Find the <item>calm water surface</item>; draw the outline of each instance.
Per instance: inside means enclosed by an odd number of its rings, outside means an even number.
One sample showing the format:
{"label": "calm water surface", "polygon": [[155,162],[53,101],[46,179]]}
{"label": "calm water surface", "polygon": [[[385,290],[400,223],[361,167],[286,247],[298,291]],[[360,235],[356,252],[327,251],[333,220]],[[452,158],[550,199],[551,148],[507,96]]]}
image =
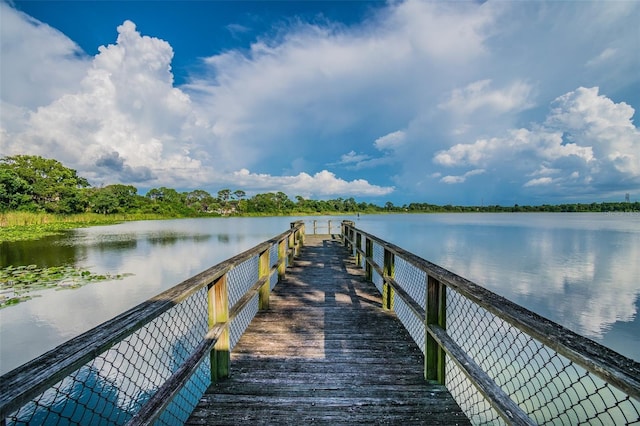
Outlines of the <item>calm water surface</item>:
{"label": "calm water surface", "polygon": [[[333,218],[335,224],[344,219],[354,220],[358,227],[404,248],[478,283],[507,298],[636,360],[640,360],[640,261],[640,214],[488,214],[377,215]],[[62,236],[37,241],[0,244],[0,266],[35,264],[42,267],[68,265],[86,268],[95,273],[134,274],[122,280],[96,283],[74,290],[50,290],[39,293],[40,297],[0,310],[0,373],[4,373],[201,271],[287,229],[295,217],[279,218],[223,218],[136,222],[74,230]],[[328,217],[305,219],[310,233],[312,219],[325,224]]]}

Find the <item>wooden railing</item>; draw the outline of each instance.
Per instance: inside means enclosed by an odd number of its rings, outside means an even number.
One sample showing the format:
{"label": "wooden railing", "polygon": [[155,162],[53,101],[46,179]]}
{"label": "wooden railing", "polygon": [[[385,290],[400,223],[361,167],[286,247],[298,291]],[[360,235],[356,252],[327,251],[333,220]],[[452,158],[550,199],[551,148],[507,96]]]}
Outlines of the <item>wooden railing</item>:
{"label": "wooden railing", "polygon": [[291,229],[203,272],[2,376],[0,382],[0,418],[7,424],[124,424],[148,424],[159,418],[165,424],[175,424],[184,421],[208,384],[229,374],[230,350],[258,310],[268,308],[270,291],[284,275],[286,266],[298,255],[304,239],[304,222],[291,223]]}
{"label": "wooden railing", "polygon": [[473,423],[489,423],[502,420],[510,424],[578,424],[595,422],[599,424],[627,424],[640,422],[640,364],[536,314],[480,286],[377,237],[355,227],[353,222],[342,221],[343,242],[351,251],[357,264],[364,267],[366,279],[374,282],[381,293],[383,308],[394,310],[423,352],[425,379],[445,384]]}
{"label": "wooden railing", "polygon": [[329,235],[341,232],[341,223],[337,220],[332,220],[320,221],[313,219],[315,220],[308,221],[311,223],[306,227],[306,231],[310,234],[317,235]]}

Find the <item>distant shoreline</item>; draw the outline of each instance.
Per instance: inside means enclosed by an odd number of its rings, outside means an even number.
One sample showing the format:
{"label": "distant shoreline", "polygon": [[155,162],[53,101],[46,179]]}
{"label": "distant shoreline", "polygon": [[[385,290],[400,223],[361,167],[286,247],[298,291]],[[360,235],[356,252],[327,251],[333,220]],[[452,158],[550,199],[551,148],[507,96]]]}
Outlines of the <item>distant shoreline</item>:
{"label": "distant shoreline", "polygon": [[110,214],[105,215],[93,213],[62,215],[47,213],[17,212],[8,212],[0,213],[0,243],[39,239],[44,237],[58,234],[70,229],[94,226],[117,224],[124,222],[147,220],[166,220],[186,218],[215,218],[238,217],[277,217],[300,216],[310,217],[329,216],[352,216],[398,214],[431,214],[454,213],[597,213],[627,215],[640,214],[640,203],[609,203],[613,204],[627,204],[628,210],[605,210],[548,209],[538,210],[525,206],[513,208],[475,207],[445,206],[440,210],[425,211],[421,210],[397,209],[387,211],[347,212],[285,212],[277,214],[273,213],[235,213],[230,215],[206,214],[175,216],[155,214],[124,213]]}

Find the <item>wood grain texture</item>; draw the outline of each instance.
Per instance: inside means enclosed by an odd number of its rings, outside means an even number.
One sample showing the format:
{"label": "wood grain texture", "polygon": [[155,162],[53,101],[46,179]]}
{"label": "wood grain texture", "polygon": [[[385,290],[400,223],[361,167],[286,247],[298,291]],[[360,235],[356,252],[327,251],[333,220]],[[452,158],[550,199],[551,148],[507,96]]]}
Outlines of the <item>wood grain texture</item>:
{"label": "wood grain texture", "polygon": [[305,424],[309,423],[342,424],[470,424],[444,386],[428,384],[423,378],[423,356],[393,312],[383,311],[380,296],[373,284],[365,282],[363,270],[356,267],[339,241],[324,237],[307,235],[301,255],[287,272],[286,279],[277,285],[272,293],[268,310],[259,312],[231,354],[230,377],[210,387],[186,423],[192,425],[238,424]]}

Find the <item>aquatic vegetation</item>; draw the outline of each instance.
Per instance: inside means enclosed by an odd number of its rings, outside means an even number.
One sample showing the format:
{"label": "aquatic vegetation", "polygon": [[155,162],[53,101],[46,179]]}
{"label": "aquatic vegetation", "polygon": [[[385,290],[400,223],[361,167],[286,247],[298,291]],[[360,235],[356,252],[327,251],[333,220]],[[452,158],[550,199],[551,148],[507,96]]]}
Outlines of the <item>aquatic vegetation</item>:
{"label": "aquatic vegetation", "polygon": [[94,274],[87,270],[70,266],[60,266],[44,268],[40,268],[36,265],[29,265],[25,266],[9,266],[0,270],[0,309],[9,306],[25,301],[37,296],[34,292],[47,289],[75,289],[94,282],[122,279],[133,274]]}

